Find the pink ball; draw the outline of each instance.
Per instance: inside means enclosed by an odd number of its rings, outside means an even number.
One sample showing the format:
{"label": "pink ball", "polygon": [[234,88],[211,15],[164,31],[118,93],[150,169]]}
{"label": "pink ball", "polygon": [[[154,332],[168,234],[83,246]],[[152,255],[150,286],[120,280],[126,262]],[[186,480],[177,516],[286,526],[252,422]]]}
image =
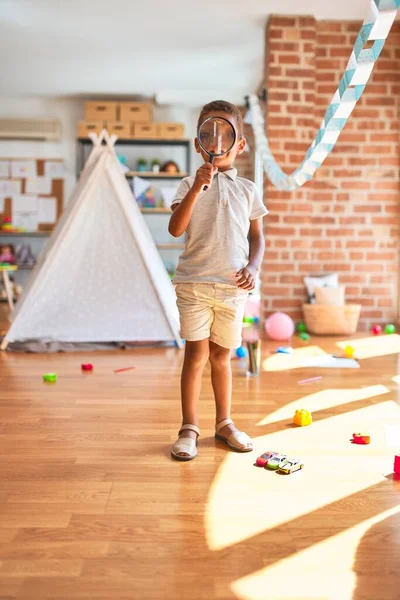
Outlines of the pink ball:
{"label": "pink ball", "polygon": [[379,325],[375,325],[374,327],[373,325],[371,332],[372,330],[373,335],[379,335],[382,331],[382,327]]}
{"label": "pink ball", "polygon": [[277,312],[268,317],[265,323],[265,331],[268,336],[272,339],[276,341],[282,341],[287,340],[291,338],[294,332],[294,325],[293,321],[289,316],[284,313]]}

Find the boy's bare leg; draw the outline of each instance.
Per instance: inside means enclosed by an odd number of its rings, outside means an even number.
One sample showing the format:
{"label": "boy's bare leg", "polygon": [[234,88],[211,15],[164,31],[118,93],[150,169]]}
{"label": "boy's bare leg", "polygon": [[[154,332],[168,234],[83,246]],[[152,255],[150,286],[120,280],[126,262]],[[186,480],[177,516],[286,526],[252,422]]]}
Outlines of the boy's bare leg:
{"label": "boy's bare leg", "polygon": [[[232,384],[231,359],[231,350],[220,346],[215,343],[210,341],[209,343],[210,351],[211,375],[212,384],[214,392],[216,407],[216,422],[217,424],[227,418],[230,418],[231,414]],[[234,425],[227,425],[219,431],[222,436],[227,437],[233,432],[237,430]]]}
{"label": "boy's bare leg", "polygon": [[[209,357],[209,338],[202,340],[193,342],[187,341],[185,347],[185,352],[184,361],[181,378],[181,394],[182,416],[182,424],[189,424],[198,425],[198,412],[197,408],[200,394],[203,371]],[[194,431],[186,430],[179,436],[196,439],[197,435]],[[182,456],[187,456],[187,453],[178,453]]]}

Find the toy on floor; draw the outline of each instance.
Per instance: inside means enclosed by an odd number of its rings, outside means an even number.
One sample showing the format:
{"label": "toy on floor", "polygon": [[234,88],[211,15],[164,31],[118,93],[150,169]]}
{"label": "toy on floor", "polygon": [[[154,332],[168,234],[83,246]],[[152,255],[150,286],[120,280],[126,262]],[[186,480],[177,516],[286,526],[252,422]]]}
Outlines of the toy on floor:
{"label": "toy on floor", "polygon": [[290,474],[299,470],[303,469],[304,465],[304,464],[300,459],[294,458],[287,458],[279,468],[278,471],[279,473]]}
{"label": "toy on floor", "polygon": [[300,339],[304,341],[308,341],[310,339],[310,335],[306,332],[301,332],[299,335]]}
{"label": "toy on floor", "polygon": [[366,434],[357,433],[353,433],[353,437],[351,441],[353,443],[359,445],[366,445],[370,443],[370,436]]}
{"label": "toy on floor", "polygon": [[268,460],[265,466],[265,468],[267,468],[271,470],[278,470],[286,460],[288,458],[286,454],[277,453],[269,459]]}
{"label": "toy on floor", "polygon": [[298,333],[307,333],[307,328],[304,322],[301,322],[297,324],[296,329]]}
{"label": "toy on floor", "polygon": [[57,374],[55,373],[48,373],[43,375],[43,380],[46,382],[56,382],[57,380]]}
{"label": "toy on floor", "polygon": [[277,452],[273,451],[268,451],[259,456],[256,460],[256,465],[260,467],[265,467],[269,459],[278,454]]}
{"label": "toy on floor", "polygon": [[268,336],[272,339],[276,341],[280,341],[287,340],[291,338],[294,332],[294,325],[293,321],[287,314],[283,313],[277,312],[268,317],[265,323],[265,331]]}
{"label": "toy on floor", "polygon": [[394,462],[394,472],[395,474],[400,475],[400,455],[395,455]]}
{"label": "toy on floor", "polygon": [[349,358],[353,358],[355,350],[353,346],[349,345],[347,346],[346,346],[344,350],[345,356]]}
{"label": "toy on floor", "polygon": [[276,353],[285,354],[292,354],[293,352],[293,348],[291,347],[279,347],[276,351]]}
{"label": "toy on floor", "polygon": [[381,334],[382,330],[382,327],[379,325],[374,325],[371,330],[371,333],[372,331],[373,335],[377,335]]}
{"label": "toy on floor", "polygon": [[247,357],[248,353],[248,351],[242,346],[238,347],[235,352],[236,357],[240,359],[243,358]]}
{"label": "toy on floor", "polygon": [[396,332],[396,326],[393,324],[387,324],[384,330],[386,334],[395,334]]}
{"label": "toy on floor", "polygon": [[84,371],[88,372],[93,371],[93,364],[87,363],[86,364],[82,364],[81,367],[82,371]]}
{"label": "toy on floor", "polygon": [[302,380],[299,381],[298,384],[301,385],[314,382],[322,379],[322,376],[316,376],[314,377],[313,377]]}
{"label": "toy on floor", "polygon": [[296,409],[293,419],[293,424],[297,425],[298,426],[307,426],[312,424],[312,416],[311,412],[304,409],[298,409],[297,411]]}
{"label": "toy on floor", "polygon": [[122,368],[114,370],[114,373],[119,373],[127,371],[136,369],[135,365],[130,367]]}

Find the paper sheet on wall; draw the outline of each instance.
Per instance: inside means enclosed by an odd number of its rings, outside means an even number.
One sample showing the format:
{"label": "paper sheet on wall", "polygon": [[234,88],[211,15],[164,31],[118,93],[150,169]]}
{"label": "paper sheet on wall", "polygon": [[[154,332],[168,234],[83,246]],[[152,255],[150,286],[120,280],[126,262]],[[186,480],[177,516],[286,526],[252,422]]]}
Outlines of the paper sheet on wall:
{"label": "paper sheet on wall", "polygon": [[0,180],[0,195],[2,195],[5,197],[10,197],[14,195],[15,194],[20,194],[21,192],[21,181],[5,180]]}
{"label": "paper sheet on wall", "polygon": [[37,196],[19,195],[15,195],[12,199],[12,223],[15,228],[21,228],[30,231],[36,231],[38,223],[38,200]]}
{"label": "paper sheet on wall", "polygon": [[52,182],[51,178],[47,177],[37,177],[35,178],[31,178],[27,179],[25,188],[25,192],[29,194],[38,194],[47,195],[51,193],[52,186]]}
{"label": "paper sheet on wall", "polygon": [[34,212],[37,213],[38,209],[38,200],[37,196],[32,196],[24,194],[14,195],[12,201],[12,211],[14,214],[14,211],[21,213],[27,212],[28,213]]}
{"label": "paper sheet on wall", "polygon": [[54,224],[57,219],[57,198],[38,198],[38,216],[37,221],[41,224]]}
{"label": "paper sheet on wall", "polygon": [[20,178],[25,179],[30,178],[34,178],[37,176],[36,165],[36,160],[12,160],[11,163],[11,177],[16,178]]}
{"label": "paper sheet on wall", "polygon": [[44,166],[44,176],[53,179],[59,179],[64,177],[65,175],[64,163],[61,161],[52,161],[48,160],[50,161],[45,161]]}
{"label": "paper sheet on wall", "polygon": [[37,231],[38,223],[37,217],[37,213],[25,213],[13,212],[13,216],[12,220],[14,228],[21,229],[31,232],[32,231]]}
{"label": "paper sheet on wall", "polygon": [[8,178],[9,176],[9,161],[0,160],[0,178]]}
{"label": "paper sheet on wall", "polygon": [[177,189],[176,187],[161,187],[160,189],[165,207],[170,209],[173,200],[175,197]]}
{"label": "paper sheet on wall", "polygon": [[317,356],[304,358],[301,362],[301,367],[326,368],[360,368],[359,364],[356,360],[348,358],[338,358],[334,356],[330,355],[325,355],[323,356]]}

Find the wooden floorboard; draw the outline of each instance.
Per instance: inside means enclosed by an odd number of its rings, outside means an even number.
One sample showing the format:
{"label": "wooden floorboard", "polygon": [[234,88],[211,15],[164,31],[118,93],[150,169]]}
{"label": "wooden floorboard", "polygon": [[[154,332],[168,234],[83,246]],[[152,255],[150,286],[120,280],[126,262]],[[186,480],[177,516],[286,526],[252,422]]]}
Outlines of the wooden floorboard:
{"label": "wooden floorboard", "polygon": [[[363,359],[359,370],[297,369],[262,372],[257,379],[246,378],[246,361],[234,361],[234,418],[254,438],[256,450],[250,454],[233,454],[213,438],[214,407],[208,367],[205,373],[200,410],[202,432],[198,458],[190,463],[175,463],[169,454],[179,426],[179,377],[183,353],[173,348],[85,354],[34,355],[5,353],[0,355],[0,600],[117,600],[132,599],[147,600],[191,598],[201,600],[400,600],[400,479],[392,474],[394,439],[400,427],[399,386],[392,378],[398,374],[398,353]],[[305,470],[287,477],[253,467],[257,454],[271,448],[304,457]],[[293,428],[290,421],[296,405],[312,408],[315,422],[309,428]],[[369,447],[352,446],[348,438],[359,429],[367,429],[373,438]],[[336,339],[312,338],[311,343],[337,353]],[[57,384],[43,384],[42,374],[53,370],[58,374]],[[263,359],[269,359],[277,344],[263,342]],[[94,374],[83,375],[80,369],[81,362],[93,362]],[[321,374],[322,380],[302,386],[299,380]],[[137,369],[117,374],[113,370],[133,365]]]}

